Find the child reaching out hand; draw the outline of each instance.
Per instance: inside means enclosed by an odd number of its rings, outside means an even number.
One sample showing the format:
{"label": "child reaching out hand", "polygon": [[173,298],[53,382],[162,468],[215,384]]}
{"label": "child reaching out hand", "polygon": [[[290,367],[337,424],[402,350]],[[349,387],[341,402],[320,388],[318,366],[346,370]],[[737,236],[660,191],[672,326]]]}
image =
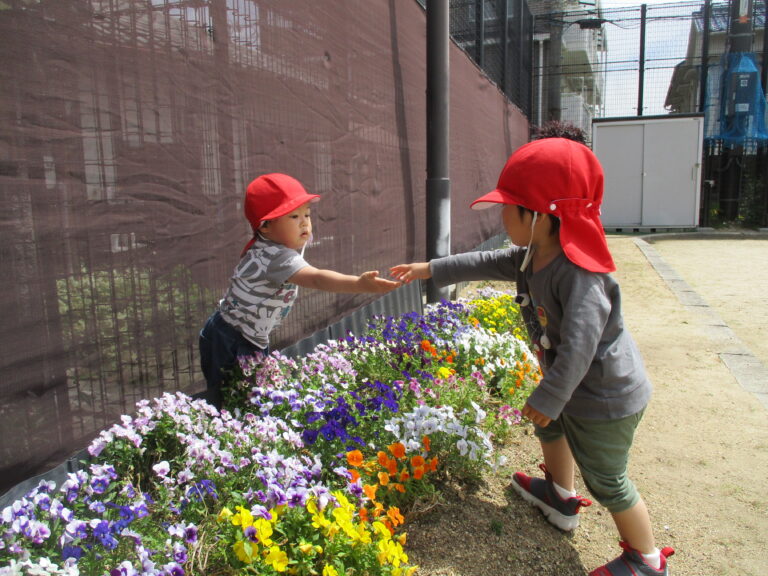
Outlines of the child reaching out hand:
{"label": "child reaching out hand", "polygon": [[357,276],[312,267],[303,257],[303,251],[312,234],[310,204],[319,200],[319,195],[308,193],[296,179],[284,174],[275,173],[261,176],[252,181],[246,191],[244,211],[253,231],[253,237],[241,253],[241,259],[234,271],[228,288],[216,311],[210,316],[200,333],[199,340],[201,367],[206,380],[208,401],[219,409],[222,403],[221,386],[228,372],[234,368],[238,357],[269,352],[269,334],[290,311],[298,293],[298,287],[312,288],[331,292],[384,294],[398,287],[401,283],[380,278],[377,271],[369,271]]}
{"label": "child reaching out hand", "polygon": [[521,472],[514,473],[512,487],[525,499],[541,509],[550,523],[567,532],[578,527],[580,509],[592,503],[575,492],[574,469],[578,466],[587,487],[594,498],[609,510],[619,533],[623,552],[619,557],[589,574],[593,576],[667,576],[667,558],[675,552],[671,548],[657,549],[647,507],[628,476],[627,465],[634,434],[652,393],[639,351],[623,323],[619,285],[610,275],[615,268],[598,215],[603,194],[603,171],[596,157],[586,146],[565,138],[546,138],[523,145],[507,160],[496,189],[471,203],[476,210],[502,204],[502,221],[514,247],[502,250],[459,254],[426,262],[396,265],[390,270],[393,277],[404,282],[431,278],[439,286],[475,280],[504,280],[516,282],[517,299],[544,376],[523,407],[523,414],[532,421],[542,449],[544,478],[532,478]]}

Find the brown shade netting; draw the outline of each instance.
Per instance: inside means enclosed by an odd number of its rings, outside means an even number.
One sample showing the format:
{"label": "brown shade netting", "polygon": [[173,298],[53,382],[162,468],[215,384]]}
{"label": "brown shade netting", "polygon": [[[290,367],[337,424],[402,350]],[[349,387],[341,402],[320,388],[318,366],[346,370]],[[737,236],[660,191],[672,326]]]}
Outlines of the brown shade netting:
{"label": "brown shade netting", "polygon": [[[0,491],[63,460],[123,414],[133,412],[135,401],[169,391],[200,392],[204,387],[197,360],[197,333],[221,296],[250,232],[241,208],[247,182],[265,172],[286,172],[323,197],[313,208],[315,240],[304,255],[311,264],[353,274],[425,258],[426,15],[416,0],[305,1],[199,0],[4,0],[0,5],[0,297],[4,327],[0,334]],[[527,140],[528,122],[454,45],[451,49],[452,251],[468,250],[501,230],[497,212],[470,212],[469,201],[492,188],[508,153]],[[288,345],[371,301],[371,296],[338,295],[306,290],[272,343],[275,349]]]}

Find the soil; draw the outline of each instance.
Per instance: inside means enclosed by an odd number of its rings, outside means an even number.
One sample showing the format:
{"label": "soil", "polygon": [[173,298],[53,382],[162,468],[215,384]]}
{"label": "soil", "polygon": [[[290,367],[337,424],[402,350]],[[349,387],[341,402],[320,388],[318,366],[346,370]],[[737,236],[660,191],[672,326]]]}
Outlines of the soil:
{"label": "soil", "polygon": [[[768,409],[753,393],[746,390],[721,359],[723,341],[712,330],[704,312],[716,313],[762,364],[768,367],[768,302],[764,291],[768,284],[768,243],[763,236],[743,238],[647,238],[650,247],[701,297],[702,305],[684,306],[631,236],[608,236],[618,270],[614,275],[621,284],[625,321],[642,351],[655,393],[637,433],[631,456],[630,475],[648,505],[658,545],[676,548],[668,569],[674,576],[763,576],[768,573]],[[408,553],[421,576],[584,575],[621,553],[611,516],[597,504],[583,510],[579,529],[568,535],[549,525],[540,513],[508,488],[514,470],[537,473],[541,455],[530,425],[526,423],[502,449],[510,462],[503,470],[487,475],[478,490],[447,493],[441,503],[408,521]],[[577,490],[586,495],[581,478],[577,478]]]}

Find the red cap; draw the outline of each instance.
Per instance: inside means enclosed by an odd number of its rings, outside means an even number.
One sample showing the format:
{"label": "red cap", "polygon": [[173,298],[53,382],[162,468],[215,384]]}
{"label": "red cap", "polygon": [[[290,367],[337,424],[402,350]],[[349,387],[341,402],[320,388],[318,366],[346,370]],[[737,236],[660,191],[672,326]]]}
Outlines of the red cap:
{"label": "red cap", "polygon": [[531,210],[556,216],[560,221],[560,243],[567,258],[579,266],[593,272],[608,273],[616,269],[610,252],[599,216],[603,192],[603,170],[597,158],[588,147],[566,138],[544,138],[524,145],[511,155],[501,173],[496,189],[475,200],[470,206],[474,209],[485,209],[497,203],[519,205]]}
{"label": "red cap", "polygon": [[[254,232],[259,228],[264,221],[275,219],[288,214],[306,203],[318,201],[320,196],[316,194],[309,194],[299,181],[290,176],[279,173],[273,173],[260,176],[251,182],[247,188],[245,198],[244,212]],[[254,237],[243,250],[243,254],[256,242]]]}

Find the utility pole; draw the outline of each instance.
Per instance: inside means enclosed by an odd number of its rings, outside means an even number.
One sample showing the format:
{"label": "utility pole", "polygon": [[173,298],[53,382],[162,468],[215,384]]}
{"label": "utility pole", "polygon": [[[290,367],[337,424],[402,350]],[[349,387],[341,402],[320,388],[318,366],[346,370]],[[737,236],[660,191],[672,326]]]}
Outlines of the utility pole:
{"label": "utility pole", "polygon": [[[426,86],[427,108],[427,157],[426,210],[427,260],[450,255],[450,217],[449,138],[449,91],[450,87],[449,66],[449,0],[427,0],[427,81]],[[427,302],[432,303],[449,297],[448,288],[438,288],[431,279],[427,284]]]}

